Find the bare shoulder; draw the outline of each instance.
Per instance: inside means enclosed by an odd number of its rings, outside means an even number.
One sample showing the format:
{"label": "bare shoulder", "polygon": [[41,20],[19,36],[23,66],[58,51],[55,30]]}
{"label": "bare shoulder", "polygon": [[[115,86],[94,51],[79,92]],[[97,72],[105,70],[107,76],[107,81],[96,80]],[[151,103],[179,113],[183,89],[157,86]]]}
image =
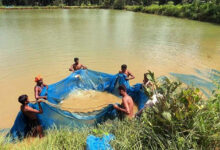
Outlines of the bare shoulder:
{"label": "bare shoulder", "polygon": [[133,100],[132,97],[128,95],[127,100],[130,104],[132,102],[133,104]]}
{"label": "bare shoulder", "polygon": [[132,100],[133,100],[132,97],[128,95],[128,98]]}
{"label": "bare shoulder", "polygon": [[128,101],[132,99],[129,95],[125,96],[123,99],[124,101]]}
{"label": "bare shoulder", "polygon": [[24,113],[29,111],[29,106],[21,106],[21,111],[24,112]]}
{"label": "bare shoulder", "polygon": [[128,69],[127,72],[129,75],[132,74]]}
{"label": "bare shoulder", "polygon": [[33,109],[34,108],[29,107],[31,106],[27,106],[23,109],[26,111],[29,111]]}
{"label": "bare shoulder", "polygon": [[127,97],[123,97],[122,100],[122,102],[126,102],[127,101]]}

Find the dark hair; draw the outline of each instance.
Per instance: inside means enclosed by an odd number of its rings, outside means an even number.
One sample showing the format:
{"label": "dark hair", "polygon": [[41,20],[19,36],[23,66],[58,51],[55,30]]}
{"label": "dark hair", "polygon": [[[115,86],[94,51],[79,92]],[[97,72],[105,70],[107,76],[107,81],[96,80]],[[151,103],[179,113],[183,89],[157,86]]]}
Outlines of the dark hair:
{"label": "dark hair", "polygon": [[126,64],[122,64],[124,65],[121,65],[121,69],[127,69],[127,65]]}
{"label": "dark hair", "polygon": [[80,59],[76,57],[75,59],[74,57],[74,60],[75,62],[79,60]]}
{"label": "dark hair", "polygon": [[28,96],[26,94],[24,95],[19,96],[18,101],[22,104],[24,105],[28,98]]}
{"label": "dark hair", "polygon": [[118,88],[118,90],[121,90],[126,91],[126,87],[124,85],[120,85]]}

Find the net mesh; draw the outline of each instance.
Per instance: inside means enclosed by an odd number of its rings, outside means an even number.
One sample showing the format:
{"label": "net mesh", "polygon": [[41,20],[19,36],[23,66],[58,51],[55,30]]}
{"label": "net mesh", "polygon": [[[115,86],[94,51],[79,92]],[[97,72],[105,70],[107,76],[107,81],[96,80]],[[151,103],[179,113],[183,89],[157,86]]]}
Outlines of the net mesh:
{"label": "net mesh", "polygon": [[[125,85],[127,89],[127,93],[132,97],[139,109],[143,108],[148,98],[145,94],[141,84],[137,84],[131,87],[126,79],[126,75],[122,74],[118,74],[114,75],[90,70],[79,70],[69,75],[67,78],[66,78],[56,83],[49,85],[48,89],[44,88],[41,93],[42,96],[47,94],[48,101],[44,103],[40,103],[43,109],[43,114],[36,115],[44,129],[53,128],[51,127],[62,128],[66,127],[71,128],[77,128],[85,126],[93,126],[99,123],[101,123],[109,119],[115,119],[117,116],[117,111],[114,109],[112,104],[100,106],[100,110],[95,111],[86,113],[75,113],[61,109],[63,108],[58,105],[71,93],[78,90],[94,90],[102,92],[107,92],[112,94],[116,96],[120,96],[117,89],[119,85]],[[27,127],[27,120],[23,113],[19,112],[17,116],[13,126],[10,131],[8,135],[12,140],[23,139],[28,132]],[[37,104],[28,104],[35,109],[39,109]]]}

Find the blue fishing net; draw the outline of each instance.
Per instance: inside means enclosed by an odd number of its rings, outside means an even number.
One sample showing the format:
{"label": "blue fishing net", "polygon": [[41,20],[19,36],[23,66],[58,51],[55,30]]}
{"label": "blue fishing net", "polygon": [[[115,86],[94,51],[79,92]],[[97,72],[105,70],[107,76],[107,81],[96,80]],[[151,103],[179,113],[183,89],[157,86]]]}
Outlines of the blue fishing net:
{"label": "blue fishing net", "polygon": [[220,71],[213,69],[207,69],[203,70],[195,69],[195,71],[196,75],[189,74],[171,73],[170,74],[182,82],[190,86],[191,86],[199,88],[206,97],[210,97],[211,93],[216,89],[216,83],[219,84],[220,82]]}
{"label": "blue fishing net", "polygon": [[86,145],[86,150],[113,150],[113,149],[109,143],[109,142],[115,138],[116,137],[112,134],[108,134],[106,135],[102,136],[104,137],[97,137],[93,135],[91,135],[87,136]]}
{"label": "blue fishing net", "polygon": [[[114,75],[90,70],[79,70],[69,75],[67,78],[66,78],[56,83],[49,85],[48,89],[44,88],[41,93],[41,96],[47,95],[49,102],[53,104],[58,104],[62,101],[71,93],[78,90],[93,90],[110,93],[114,95],[119,96],[118,89],[117,89],[119,85],[125,85],[127,89],[127,93],[132,97],[134,101],[137,105],[139,109],[143,108],[148,98],[145,94],[141,84],[137,84],[131,87],[126,79],[126,75],[122,74],[118,74]],[[62,128],[66,127],[71,128],[77,128],[85,126],[93,126],[103,122],[109,119],[113,119],[117,117],[117,111],[114,109],[112,104],[109,105],[98,111],[91,112],[87,113],[75,113],[63,110],[57,107],[54,107],[45,103],[41,103],[43,110],[43,114],[37,115],[41,125],[45,129],[56,127],[57,128]],[[14,124],[9,133],[8,136],[13,140],[23,139],[28,132],[27,121],[26,117],[24,116],[22,112],[19,112],[14,123]],[[38,104],[29,104],[32,108],[38,109]]]}

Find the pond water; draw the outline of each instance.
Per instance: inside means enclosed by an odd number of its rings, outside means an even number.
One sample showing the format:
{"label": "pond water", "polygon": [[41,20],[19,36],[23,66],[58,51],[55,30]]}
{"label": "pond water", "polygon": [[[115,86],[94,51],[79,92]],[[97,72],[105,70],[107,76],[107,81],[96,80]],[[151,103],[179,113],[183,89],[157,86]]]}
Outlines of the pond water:
{"label": "pond water", "polygon": [[167,75],[171,72],[183,74],[195,74],[194,69],[213,69],[220,70],[220,26],[209,23],[205,23],[183,19],[123,11],[109,10],[91,10],[85,9],[63,10],[59,9],[57,10],[0,10],[0,115],[0,128],[6,128],[12,126],[20,105],[17,101],[18,96],[22,94],[28,94],[30,99],[34,99],[34,77],[39,74],[43,76],[45,83],[50,84],[59,81],[71,73],[67,70],[73,62],[73,57],[79,57],[81,62],[89,68],[93,70],[114,74],[119,71],[121,64],[127,64],[129,69],[136,77],[130,84],[142,82],[144,73],[148,70],[154,71],[156,76]]}
{"label": "pond water", "polygon": [[[65,110],[72,112],[83,112],[88,113],[86,112],[91,112],[102,109],[102,108],[107,106],[110,104],[114,104],[116,103],[121,104],[122,100],[118,97],[112,94],[105,92],[100,92],[93,90],[78,90],[69,94],[69,96],[59,104],[62,109]],[[138,109],[137,106],[135,106],[133,111],[136,112],[137,112]]]}

